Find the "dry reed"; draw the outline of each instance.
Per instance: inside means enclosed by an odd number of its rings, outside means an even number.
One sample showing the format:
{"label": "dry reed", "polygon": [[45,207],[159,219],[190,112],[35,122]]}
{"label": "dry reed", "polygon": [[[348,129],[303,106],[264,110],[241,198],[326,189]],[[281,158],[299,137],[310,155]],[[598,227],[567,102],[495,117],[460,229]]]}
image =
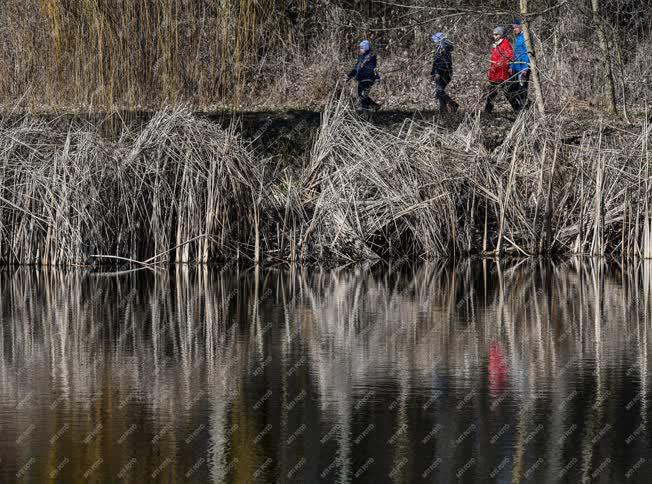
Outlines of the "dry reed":
{"label": "dry reed", "polygon": [[486,129],[478,116],[469,116],[452,131],[432,121],[410,121],[398,128],[382,127],[360,120],[340,98],[328,108],[305,165],[294,172],[273,167],[237,135],[235,125],[226,131],[182,108],[157,114],[138,132],[125,129],[118,139],[103,138],[93,124],[51,122],[29,117],[0,124],[0,258],[4,263],[75,264],[94,262],[93,255],[113,256],[148,264],[222,261],[240,259],[254,262],[300,260],[428,259],[476,253],[529,255],[557,253],[651,257],[652,224],[650,220],[649,124],[626,130],[603,124],[587,124],[556,116],[537,118],[531,112],[518,117],[495,149],[485,146]]}
{"label": "dry reed", "polygon": [[30,118],[0,125],[0,259],[6,263],[65,265],[87,263],[92,254],[112,255],[139,261],[164,262],[171,260],[206,262],[210,259],[224,258],[237,248],[231,242],[247,238],[252,228],[252,195],[259,186],[256,160],[232,128],[226,131],[211,122],[194,118],[185,108],[156,114],[139,133],[124,132],[119,140],[110,141],[103,138],[92,125],[69,124],[62,127],[53,122]]}
{"label": "dry reed", "polygon": [[523,255],[547,253],[580,253],[604,255],[646,256],[650,225],[646,208],[649,204],[649,126],[644,124],[637,130],[627,131],[600,124],[590,129],[560,117],[537,118],[531,113],[519,117],[498,147],[493,150],[485,148],[480,118],[470,116],[453,131],[440,128],[436,123],[409,123],[396,133],[365,123],[340,106],[326,114],[303,183],[304,198],[312,215],[303,240],[303,253],[342,259],[362,259],[372,257],[407,257],[426,258],[473,253],[513,253]]}

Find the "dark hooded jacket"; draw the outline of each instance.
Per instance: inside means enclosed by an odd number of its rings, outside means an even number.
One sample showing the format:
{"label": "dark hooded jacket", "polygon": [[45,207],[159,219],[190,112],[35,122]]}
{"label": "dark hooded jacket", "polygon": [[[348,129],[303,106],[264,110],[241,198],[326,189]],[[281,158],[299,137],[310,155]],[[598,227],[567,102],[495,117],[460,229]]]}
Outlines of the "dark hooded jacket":
{"label": "dark hooded jacket", "polygon": [[448,39],[444,39],[435,45],[435,48],[431,76],[433,77],[438,74],[443,75],[452,76],[453,67],[452,53],[454,49],[453,44]]}
{"label": "dark hooded jacket", "polygon": [[377,59],[376,55],[368,51],[367,54],[359,55],[355,65],[348,75],[348,79],[354,78],[358,81],[375,81],[377,78],[376,68],[377,70]]}

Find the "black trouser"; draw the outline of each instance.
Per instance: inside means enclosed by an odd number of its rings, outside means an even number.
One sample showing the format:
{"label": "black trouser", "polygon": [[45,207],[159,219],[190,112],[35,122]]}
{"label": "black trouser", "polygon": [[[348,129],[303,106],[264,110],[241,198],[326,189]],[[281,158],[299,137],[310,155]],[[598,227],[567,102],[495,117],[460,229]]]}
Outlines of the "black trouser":
{"label": "black trouser", "polygon": [[519,111],[520,107],[514,95],[514,85],[510,80],[502,82],[495,82],[489,81],[485,89],[484,96],[485,100],[485,112],[493,112],[494,101],[499,92],[503,92],[503,93],[514,110],[515,111]]}
{"label": "black trouser", "polygon": [[434,78],[435,90],[435,95],[436,99],[438,99],[441,112],[448,112],[448,105],[451,104],[456,105],[455,101],[446,93],[446,86],[450,83],[451,79],[450,73],[440,73]]}
{"label": "black trouser", "polygon": [[528,97],[529,79],[530,75],[529,70],[521,76],[516,73],[511,81],[511,94],[518,108],[517,110],[527,109],[529,105],[528,101]]}
{"label": "black trouser", "polygon": [[369,94],[374,82],[373,80],[362,80],[358,82],[358,96],[360,103],[361,109],[369,109],[377,107],[378,105],[374,100],[369,97]]}

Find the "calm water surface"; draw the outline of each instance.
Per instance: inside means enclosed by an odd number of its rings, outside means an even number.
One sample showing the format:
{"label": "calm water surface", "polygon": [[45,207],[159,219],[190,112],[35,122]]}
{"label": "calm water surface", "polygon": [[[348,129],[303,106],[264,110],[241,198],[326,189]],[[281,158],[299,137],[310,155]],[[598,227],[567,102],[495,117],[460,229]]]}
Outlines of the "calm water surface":
{"label": "calm water surface", "polygon": [[389,482],[652,482],[652,433],[650,429],[652,264],[621,266],[587,259],[555,263],[532,260],[518,263],[485,261],[397,268],[384,265],[335,269],[208,270],[181,268],[168,272],[143,271],[121,274],[5,268],[0,273],[0,482]]}

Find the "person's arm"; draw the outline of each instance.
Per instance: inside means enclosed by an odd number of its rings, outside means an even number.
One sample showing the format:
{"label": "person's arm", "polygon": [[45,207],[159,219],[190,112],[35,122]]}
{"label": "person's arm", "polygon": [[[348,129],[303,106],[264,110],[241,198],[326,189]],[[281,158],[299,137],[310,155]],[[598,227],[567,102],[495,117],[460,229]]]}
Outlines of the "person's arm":
{"label": "person's arm", "polygon": [[[530,55],[534,53],[528,52],[527,45],[524,38],[523,40],[525,53],[525,57],[524,61],[525,65],[524,73],[527,74],[530,68]],[[532,44],[533,51],[535,49],[536,37],[535,37],[533,32],[530,31],[530,37]]]}
{"label": "person's arm", "polygon": [[358,71],[359,63],[360,63],[359,56],[352,70],[347,74],[346,79],[348,81],[355,77]]}
{"label": "person's arm", "polygon": [[441,53],[437,50],[434,55],[432,67],[431,72],[431,77],[433,81],[437,80],[437,79],[440,75],[442,68],[442,64]]}
{"label": "person's arm", "polygon": [[516,37],[514,43],[513,52],[513,56],[512,61],[508,64],[510,76],[514,73],[516,62],[517,64],[518,60],[515,56],[515,53],[517,49],[518,37]]}
{"label": "person's arm", "polygon": [[435,77],[438,73],[438,58],[437,53],[435,53],[433,58],[431,72],[431,77],[434,81],[435,79]]}
{"label": "person's arm", "polygon": [[376,55],[372,55],[369,60],[369,68],[372,70],[374,77],[375,80],[380,80],[380,75],[378,71],[377,57]]}
{"label": "person's arm", "polygon": [[501,61],[499,64],[501,67],[506,66],[510,66],[514,59],[513,55],[513,51],[511,46],[508,41],[503,41],[499,47],[499,51],[501,55],[500,57]]}

